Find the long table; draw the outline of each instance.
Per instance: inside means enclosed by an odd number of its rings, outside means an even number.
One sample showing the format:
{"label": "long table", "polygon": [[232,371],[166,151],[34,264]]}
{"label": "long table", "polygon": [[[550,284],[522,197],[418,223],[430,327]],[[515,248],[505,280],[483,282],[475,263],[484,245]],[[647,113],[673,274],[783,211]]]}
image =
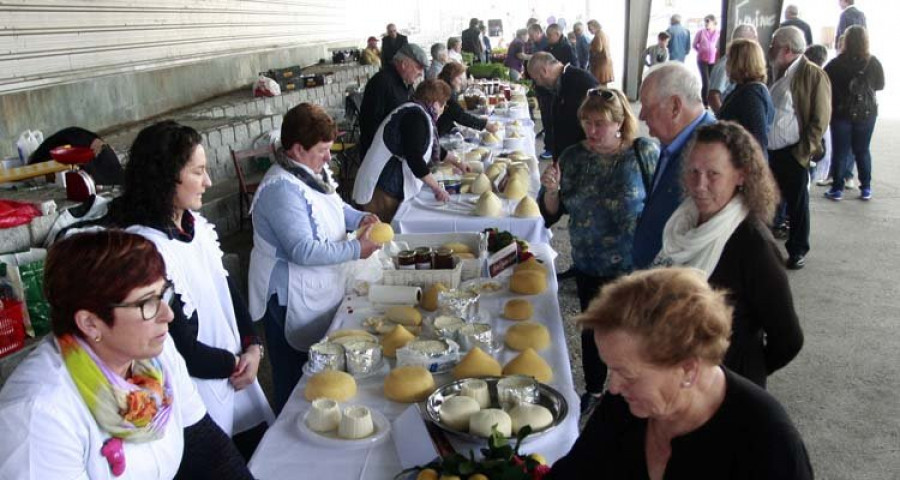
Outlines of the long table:
{"label": "long table", "polygon": [[[270,427],[249,464],[251,472],[261,480],[301,476],[305,478],[390,480],[403,469],[392,439],[371,447],[351,450],[341,450],[321,446],[304,438],[300,433],[298,425],[311,405],[303,396],[306,380],[305,376],[298,384],[288,402],[274,424]],[[554,379],[550,384],[564,395],[568,403],[569,413],[564,422],[554,430],[525,444],[522,449],[523,453],[539,452],[552,462],[568,452],[578,435],[578,417],[579,401],[574,386],[557,295],[558,286],[552,269],[555,252],[546,244],[534,244],[530,249],[551,268],[548,278],[548,288],[543,294],[528,297],[535,307],[534,320],[543,323],[549,330],[553,342],[550,348],[540,353],[553,369]],[[392,422],[409,406],[387,400],[382,393],[384,373],[358,381],[358,393],[349,403],[365,405],[384,414]],[[348,296],[338,311],[330,329],[359,328],[361,320],[376,313],[364,297]],[[482,296],[480,310],[490,312],[495,335],[501,338],[512,322],[498,317],[504,303],[515,295],[505,292]],[[450,441],[458,452],[476,451],[484,445],[472,444],[450,434]],[[496,357],[502,365],[515,357],[518,353],[504,348]],[[452,381],[450,374],[435,375],[435,381],[439,385]]]}

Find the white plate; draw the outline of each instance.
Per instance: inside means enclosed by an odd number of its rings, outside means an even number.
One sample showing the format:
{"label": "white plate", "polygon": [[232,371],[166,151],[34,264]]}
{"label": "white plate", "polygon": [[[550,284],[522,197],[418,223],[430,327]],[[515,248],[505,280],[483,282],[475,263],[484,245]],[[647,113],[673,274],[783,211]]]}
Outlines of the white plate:
{"label": "white plate", "polygon": [[507,290],[506,286],[499,280],[491,278],[474,278],[461,283],[457,290],[468,291],[482,295],[490,295],[502,293],[505,293]]}
{"label": "white plate", "polygon": [[[354,449],[365,448],[379,444],[388,438],[391,428],[391,424],[382,413],[373,409],[369,408],[372,417],[375,430],[373,434],[366,438],[353,440],[340,438],[337,434],[337,430],[321,433],[310,430],[306,423],[306,416],[309,411],[301,413],[298,417],[299,429],[302,437],[317,445],[325,447],[340,449]],[[343,404],[340,407],[342,411],[353,405]]]}

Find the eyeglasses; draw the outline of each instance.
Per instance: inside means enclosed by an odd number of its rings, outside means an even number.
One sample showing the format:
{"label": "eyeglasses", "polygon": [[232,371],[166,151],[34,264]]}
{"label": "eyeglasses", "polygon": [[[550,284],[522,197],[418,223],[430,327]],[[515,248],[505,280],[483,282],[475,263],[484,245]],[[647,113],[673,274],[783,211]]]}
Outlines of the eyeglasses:
{"label": "eyeglasses", "polygon": [[143,300],[125,303],[114,303],[109,305],[114,308],[140,308],[143,320],[148,321],[155,319],[159,312],[161,304],[164,302],[171,306],[174,295],[173,284],[167,280],[160,294],[151,296]]}

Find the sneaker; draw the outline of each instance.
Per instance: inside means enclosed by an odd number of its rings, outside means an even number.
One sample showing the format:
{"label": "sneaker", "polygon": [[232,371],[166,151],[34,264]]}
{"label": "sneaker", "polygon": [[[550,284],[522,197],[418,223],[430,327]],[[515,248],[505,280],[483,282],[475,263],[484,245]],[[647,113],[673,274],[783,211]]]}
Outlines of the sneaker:
{"label": "sneaker", "polygon": [[860,199],[866,201],[871,200],[872,196],[872,191],[870,187],[864,187],[860,189]]}
{"label": "sneaker", "polygon": [[826,178],[828,179],[820,180],[816,181],[816,185],[821,186],[828,186],[832,185],[833,182],[832,178]]}
{"label": "sneaker", "polygon": [[857,181],[853,178],[851,177],[845,181],[845,185],[843,189],[848,190],[856,189],[857,187]]}
{"label": "sneaker", "polygon": [[838,201],[842,200],[843,194],[843,192],[839,190],[830,189],[829,191],[825,192],[824,197],[829,199],[833,201]]}
{"label": "sneaker", "polygon": [[797,270],[802,269],[805,265],[805,255],[791,255],[788,260],[786,264],[786,268],[792,270]]}
{"label": "sneaker", "polygon": [[552,153],[548,150],[544,150],[540,155],[540,159],[543,160],[548,160],[552,159]]}

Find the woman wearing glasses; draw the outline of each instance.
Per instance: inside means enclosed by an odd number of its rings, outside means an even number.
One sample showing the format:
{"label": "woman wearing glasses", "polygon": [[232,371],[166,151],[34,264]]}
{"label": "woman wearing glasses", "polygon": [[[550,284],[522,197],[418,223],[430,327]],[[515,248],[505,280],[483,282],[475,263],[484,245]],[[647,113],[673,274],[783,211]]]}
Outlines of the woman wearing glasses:
{"label": "woman wearing glasses", "polygon": [[[567,214],[578,295],[583,312],[601,286],[633,270],[631,251],[636,222],[643,209],[646,188],[659,156],[658,146],[646,139],[636,139],[637,121],[623,93],[613,89],[600,88],[590,90],[578,111],[578,117],[586,136],[585,140],[564,150],[558,162],[550,165],[542,175],[538,202],[548,227]],[[601,392],[606,375],[606,368],[600,360],[590,332],[585,330],[582,334],[582,355],[587,391],[582,398],[582,409],[587,408]]]}
{"label": "woman wearing glasses", "polygon": [[181,358],[167,332],[173,319],[171,286],[166,280],[166,266],[152,243],[141,237],[118,230],[77,234],[54,245],[47,258],[43,288],[51,308],[52,333],[17,368],[0,393],[0,470],[5,478],[164,479],[179,478],[252,478],[234,445],[209,416]]}
{"label": "woman wearing glasses", "polygon": [[165,261],[168,278],[173,282],[175,291],[175,319],[169,329],[176,346],[183,357],[212,418],[228,435],[234,436],[239,449],[249,458],[268,424],[274,422],[274,417],[256,377],[263,352],[245,303],[222,265],[222,253],[214,227],[197,212],[202,206],[202,194],[212,185],[207,170],[207,159],[197,130],[171,121],[163,121],[143,129],[134,140],[125,172],[124,194],[111,203],[108,218],[111,224],[141,235],[154,243]]}

